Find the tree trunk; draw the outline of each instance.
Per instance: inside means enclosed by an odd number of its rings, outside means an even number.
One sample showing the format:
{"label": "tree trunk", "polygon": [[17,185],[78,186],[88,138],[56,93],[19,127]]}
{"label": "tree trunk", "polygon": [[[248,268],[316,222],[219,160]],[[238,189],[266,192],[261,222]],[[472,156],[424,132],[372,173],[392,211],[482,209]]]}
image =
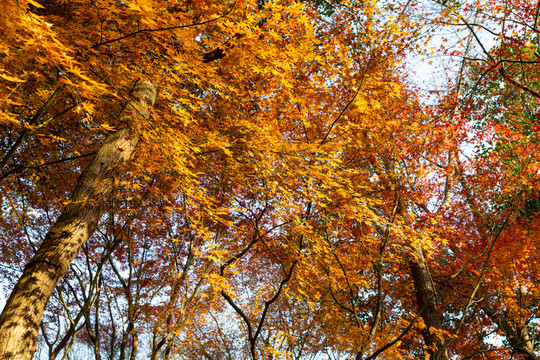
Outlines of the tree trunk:
{"label": "tree trunk", "polygon": [[137,123],[148,117],[157,95],[156,90],[152,83],[139,79],[130,93],[131,99],[122,111],[121,118],[125,127],[109,135],[92,161],[80,176],[69,203],[64,209],[57,221],[48,232],[42,244],[32,259],[25,267],[22,275],[11,294],[0,317],[0,360],[31,360],[36,349],[40,324],[45,307],[59,280],[63,277],[82,246],[97,228],[105,204],[111,192],[113,185],[119,174],[118,165],[128,160],[133,152],[139,137]]}
{"label": "tree trunk", "polygon": [[528,360],[535,360],[539,359],[534,350],[534,344],[529,334],[527,327],[527,325],[519,321],[510,320],[506,315],[508,314],[497,312],[492,306],[483,306],[482,309],[495,324],[502,330],[513,349],[520,354],[524,355],[524,358]]}
{"label": "tree trunk", "polygon": [[423,336],[430,360],[448,360],[448,355],[446,349],[444,348],[442,339],[430,330],[432,328],[436,330],[441,329],[442,323],[441,315],[438,310],[436,304],[436,293],[427,266],[421,245],[417,244],[414,248],[415,255],[415,259],[410,262],[410,268],[413,279],[418,308],[421,312],[421,315],[426,327],[423,332]]}
{"label": "tree trunk", "polygon": [[138,334],[134,331],[133,330],[132,338],[133,342],[132,343],[132,347],[130,356],[130,360],[135,360],[138,352],[138,344],[139,346]]}

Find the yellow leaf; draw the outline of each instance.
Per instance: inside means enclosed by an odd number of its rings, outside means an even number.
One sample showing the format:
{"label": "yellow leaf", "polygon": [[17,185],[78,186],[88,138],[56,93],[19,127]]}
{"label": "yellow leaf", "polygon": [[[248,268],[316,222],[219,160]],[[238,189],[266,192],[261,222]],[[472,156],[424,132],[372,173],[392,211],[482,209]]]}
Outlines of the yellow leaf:
{"label": "yellow leaf", "polygon": [[109,124],[105,123],[103,123],[100,125],[104,130],[109,131],[114,131],[115,129],[114,127]]}
{"label": "yellow leaf", "polygon": [[16,77],[12,77],[8,75],[4,74],[0,74],[0,77],[8,81],[15,82],[24,82],[27,81]]}
{"label": "yellow leaf", "polygon": [[37,2],[32,0],[28,0],[28,3],[38,8],[43,8],[43,6]]}

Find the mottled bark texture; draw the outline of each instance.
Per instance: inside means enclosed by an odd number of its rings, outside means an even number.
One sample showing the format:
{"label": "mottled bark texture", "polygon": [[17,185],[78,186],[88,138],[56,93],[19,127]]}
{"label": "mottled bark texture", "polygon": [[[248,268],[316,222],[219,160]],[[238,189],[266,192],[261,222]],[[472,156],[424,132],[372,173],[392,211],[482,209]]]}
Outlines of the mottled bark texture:
{"label": "mottled bark texture", "polygon": [[22,275],[11,294],[0,317],[0,360],[31,360],[36,349],[40,323],[47,302],[60,279],[65,275],[81,247],[95,231],[107,200],[111,192],[115,180],[119,174],[118,165],[128,160],[133,152],[139,137],[137,124],[148,117],[157,95],[156,89],[150,81],[139,80],[130,93],[130,100],[120,114],[124,127],[109,135],[94,158],[81,175],[72,195],[70,202],[47,234],[42,244],[31,261],[25,267]]}
{"label": "mottled bark texture", "polygon": [[418,308],[421,312],[421,316],[426,327],[422,333],[426,347],[431,360],[448,360],[448,355],[446,350],[443,345],[442,339],[429,329],[441,330],[442,322],[441,315],[436,305],[436,293],[425,259],[421,243],[414,246],[414,258],[410,263],[410,268],[414,283],[414,287]]}

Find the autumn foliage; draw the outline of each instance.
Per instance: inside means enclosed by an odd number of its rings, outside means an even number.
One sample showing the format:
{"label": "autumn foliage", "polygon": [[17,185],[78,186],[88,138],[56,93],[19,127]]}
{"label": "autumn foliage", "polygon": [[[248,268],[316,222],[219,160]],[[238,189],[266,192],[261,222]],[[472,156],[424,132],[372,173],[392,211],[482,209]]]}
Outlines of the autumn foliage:
{"label": "autumn foliage", "polygon": [[[540,141],[539,4],[526,1],[440,2],[436,1],[276,0],[186,0],[82,1],[1,0],[0,31],[0,190],[0,279],[7,302],[0,318],[0,359],[48,358],[153,359],[537,359],[539,282]],[[412,58],[431,56],[432,52],[448,57],[443,85],[427,94],[409,65]],[[441,28],[454,34],[440,40]]]}

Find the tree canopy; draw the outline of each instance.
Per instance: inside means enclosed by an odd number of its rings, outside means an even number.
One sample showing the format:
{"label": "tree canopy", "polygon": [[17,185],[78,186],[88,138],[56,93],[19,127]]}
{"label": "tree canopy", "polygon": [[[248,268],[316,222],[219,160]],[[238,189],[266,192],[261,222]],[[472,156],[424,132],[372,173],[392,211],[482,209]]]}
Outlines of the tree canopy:
{"label": "tree canopy", "polygon": [[[224,359],[280,360],[335,359],[538,359],[540,250],[538,240],[540,201],[539,81],[540,3],[514,0],[465,1],[291,0],[57,0],[2,0],[0,27],[0,188],[0,280],[7,298],[0,319],[0,359]],[[426,94],[427,80],[416,77],[410,63],[411,58],[435,56],[446,77],[437,79],[439,87]]]}

